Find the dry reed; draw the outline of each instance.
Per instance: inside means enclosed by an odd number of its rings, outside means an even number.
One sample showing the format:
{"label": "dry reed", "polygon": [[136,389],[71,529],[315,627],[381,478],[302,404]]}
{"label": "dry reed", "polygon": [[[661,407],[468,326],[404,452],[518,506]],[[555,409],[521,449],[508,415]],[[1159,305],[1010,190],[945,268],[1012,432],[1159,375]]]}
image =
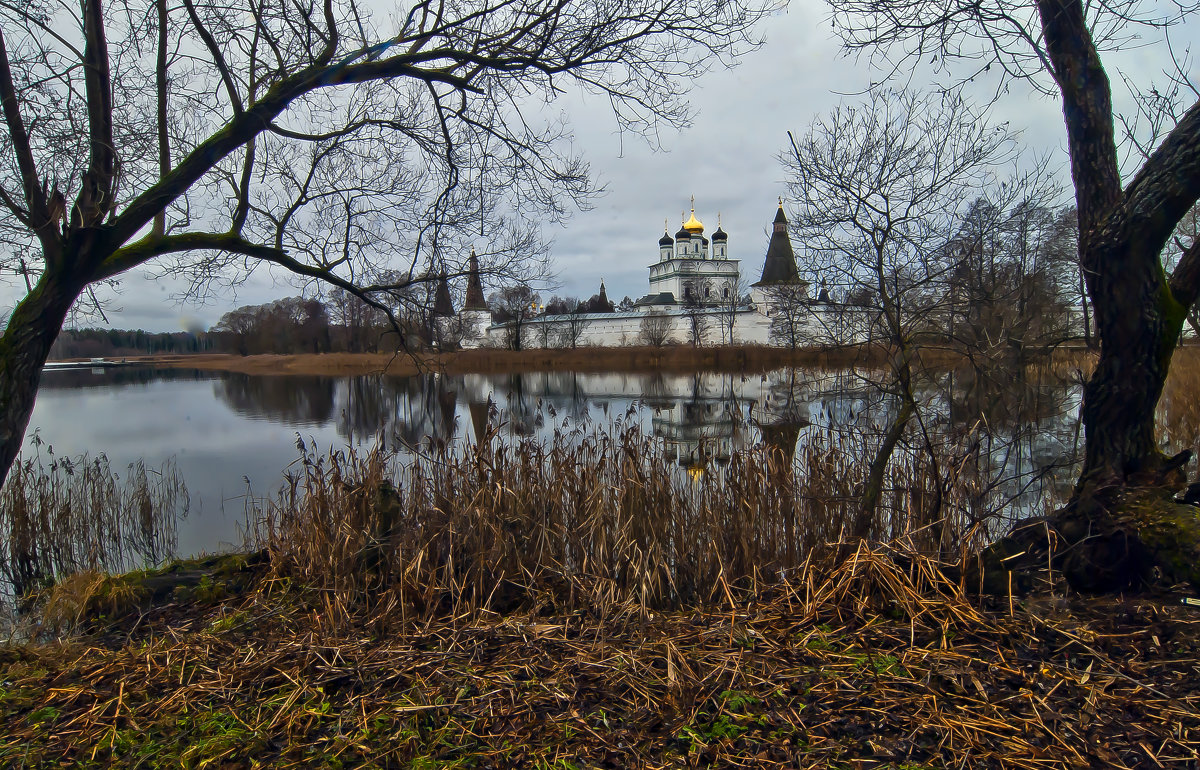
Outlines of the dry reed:
{"label": "dry reed", "polygon": [[61,578],[84,572],[118,572],[158,563],[174,554],[176,520],[188,514],[189,502],[187,490],[170,461],[158,469],[147,469],[141,461],[130,465],[123,477],[113,471],[106,456],[58,457],[34,435],[33,454],[13,464],[0,495],[0,587],[18,598]]}
{"label": "dry reed", "polygon": [[807,436],[795,458],[766,444],[689,475],[634,427],[609,433],[560,431],[552,441],[503,443],[494,435],[472,448],[431,447],[406,466],[382,453],[303,454],[284,493],[258,512],[271,564],[253,590],[215,600],[144,608],[130,625],[59,643],[0,648],[0,763],[6,766],[255,767],[933,767],[1027,768],[1193,766],[1200,747],[1199,623],[1188,607],[1152,599],[1099,605],[1055,597],[990,605],[964,595],[940,558],[947,529],[957,544],[970,537],[975,480],[953,463],[896,462],[875,534],[890,545],[837,543],[854,510],[863,471],[852,437],[830,431]]}
{"label": "dry reed", "polygon": [[[811,430],[793,457],[768,443],[735,452],[725,461],[684,469],[671,462],[653,437],[619,423],[614,431],[560,429],[551,440],[502,442],[495,434],[471,448],[433,446],[403,464],[397,456],[346,450],[319,457],[305,450],[281,496],[260,508],[256,546],[268,549],[276,574],[331,593],[337,606],[356,606],[363,601],[398,611],[381,613],[388,618],[423,618],[544,605],[558,610],[629,603],[652,610],[721,600],[733,591],[773,584],[806,564],[843,551],[842,536],[856,516],[865,467],[861,440],[846,432]],[[978,524],[978,480],[960,473],[965,463],[935,465],[912,453],[893,461],[872,536],[881,541],[903,537],[909,549],[953,560],[986,534]]]}

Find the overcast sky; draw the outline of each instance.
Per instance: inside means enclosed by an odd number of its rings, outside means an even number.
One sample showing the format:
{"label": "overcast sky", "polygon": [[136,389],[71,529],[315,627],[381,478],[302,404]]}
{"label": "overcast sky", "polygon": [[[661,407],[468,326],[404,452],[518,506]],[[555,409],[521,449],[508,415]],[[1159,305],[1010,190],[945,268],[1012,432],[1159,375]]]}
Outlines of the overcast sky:
{"label": "overcast sky", "polygon": [[[812,120],[843,101],[851,101],[879,75],[864,63],[842,57],[832,36],[827,7],[815,0],[793,0],[789,8],[772,17],[763,31],[767,43],[733,69],[712,71],[698,80],[689,97],[696,114],[692,128],[661,137],[666,150],[654,153],[638,138],[618,135],[606,104],[574,97],[562,99],[561,108],[571,118],[577,148],[583,151],[606,192],[590,211],[577,214],[566,226],[544,233],[554,241],[553,261],[560,285],[552,293],[588,297],[604,278],[611,299],[647,293],[647,267],[655,260],[665,218],[673,235],[694,194],[697,215],[711,234],[719,218],[729,237],[730,257],[740,259],[749,284],[758,278],[768,239],[768,227],[786,185],[777,156],[787,143],[787,131],[802,132]],[[124,275],[108,316],[110,327],[168,331],[212,326],[227,309],[299,293],[282,272],[261,271],[235,293],[205,306],[181,305],[170,298],[177,287],[139,272]],[[1060,105],[1017,84],[993,114],[1022,131],[1025,147],[1051,154],[1060,170],[1067,166]],[[1123,53],[1121,63],[1128,72],[1156,74],[1162,69],[1162,45]],[[1118,106],[1127,99],[1118,81],[1113,84]],[[11,306],[10,291],[0,290],[4,306]],[[799,258],[803,259],[802,244],[796,244]],[[1194,37],[1196,24],[1184,31]],[[1106,54],[1110,71],[1115,60]]]}

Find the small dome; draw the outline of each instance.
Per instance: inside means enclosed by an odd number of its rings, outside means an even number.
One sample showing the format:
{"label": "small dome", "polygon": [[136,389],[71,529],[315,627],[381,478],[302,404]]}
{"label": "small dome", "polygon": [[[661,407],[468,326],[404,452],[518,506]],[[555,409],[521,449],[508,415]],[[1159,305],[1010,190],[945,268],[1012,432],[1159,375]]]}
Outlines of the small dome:
{"label": "small dome", "polygon": [[680,228],[682,229],[676,233],[676,239],[687,240],[691,238],[691,234],[688,230]]}
{"label": "small dome", "polygon": [[719,228],[712,234],[712,241],[727,241],[728,236],[726,232]]}
{"label": "small dome", "polygon": [[674,245],[674,241],[668,233],[664,233],[664,235],[659,241],[659,245],[665,247]]}

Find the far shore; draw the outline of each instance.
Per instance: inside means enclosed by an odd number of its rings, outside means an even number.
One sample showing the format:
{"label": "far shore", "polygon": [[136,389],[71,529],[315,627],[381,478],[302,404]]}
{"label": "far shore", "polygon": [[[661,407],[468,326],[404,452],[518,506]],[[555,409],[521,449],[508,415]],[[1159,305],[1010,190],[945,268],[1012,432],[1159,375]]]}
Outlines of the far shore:
{"label": "far shore", "polygon": [[[702,371],[745,373],[762,373],[787,366],[810,367],[887,366],[888,350],[878,346],[814,347],[794,349],[760,345],[704,346],[671,345],[660,347],[582,347],[571,349],[535,349],[519,351],[488,349],[436,352],[267,354],[249,355],[206,353],[106,357],[106,362],[221,371],[258,375],[301,375],[350,376],[372,374],[407,376],[432,372],[450,374],[564,371],[586,373],[609,372],[653,372],[686,373]],[[1075,344],[1056,347],[1050,360],[1057,366],[1089,369],[1094,354]],[[962,355],[942,347],[923,348],[918,352],[925,364],[936,368],[953,367],[964,362]],[[93,359],[78,358],[54,361],[86,364]]]}
{"label": "far shore", "polygon": [[226,371],[257,375],[314,375],[347,376],[384,373],[395,376],[409,376],[426,372],[450,374],[542,371],[606,372],[615,371],[642,371],[690,372],[695,371],[764,372],[783,366],[842,366],[870,359],[870,352],[859,349],[826,350],[822,349],[790,349],[759,346],[721,346],[707,347],[670,346],[666,347],[642,347],[554,349],[515,351],[487,349],[438,353],[425,352],[369,353],[271,354],[242,356],[233,354],[180,354],[112,357],[107,360],[161,367]]}

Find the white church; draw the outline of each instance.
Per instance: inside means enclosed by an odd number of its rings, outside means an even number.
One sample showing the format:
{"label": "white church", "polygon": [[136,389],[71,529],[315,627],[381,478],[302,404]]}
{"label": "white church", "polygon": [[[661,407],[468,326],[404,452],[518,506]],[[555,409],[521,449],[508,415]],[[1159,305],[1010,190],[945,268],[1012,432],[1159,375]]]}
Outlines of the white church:
{"label": "white church", "polygon": [[[694,200],[691,215],[673,237],[666,231],[659,240],[658,260],[649,266],[648,293],[636,301],[633,308],[609,313],[532,314],[518,321],[494,323],[485,303],[477,262],[472,253],[465,307],[455,315],[447,300],[442,315],[458,329],[462,348],[514,347],[514,335],[520,334],[520,348],[686,344],[713,345],[722,344],[805,345],[858,336],[841,327],[845,313],[824,295],[814,300],[808,296],[808,283],[800,278],[782,204],[777,209],[760,276],[747,290],[738,260],[730,257],[728,235],[720,226],[707,238],[704,224],[695,217]],[[607,300],[602,282],[600,298]]]}

